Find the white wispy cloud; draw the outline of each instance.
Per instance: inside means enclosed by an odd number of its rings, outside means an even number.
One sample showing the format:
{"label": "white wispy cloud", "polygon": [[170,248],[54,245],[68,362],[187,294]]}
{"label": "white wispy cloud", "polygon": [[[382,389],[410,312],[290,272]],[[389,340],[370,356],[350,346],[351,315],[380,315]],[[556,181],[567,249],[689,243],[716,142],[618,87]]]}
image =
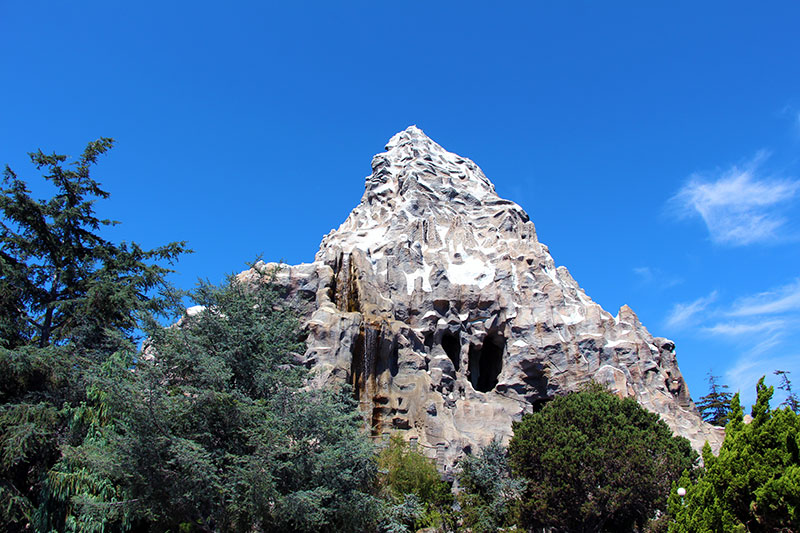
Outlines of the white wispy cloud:
{"label": "white wispy cloud", "polygon": [[794,280],[794,282],[776,289],[751,296],[741,298],[734,302],[733,308],[728,314],[732,316],[748,316],[774,314],[800,310],[800,279]]}
{"label": "white wispy cloud", "polygon": [[787,219],[782,213],[782,206],[796,197],[800,187],[800,181],[785,178],[781,179],[758,176],[759,166],[767,157],[766,152],[761,152],[743,168],[735,166],[715,176],[692,175],[689,180],[670,202],[680,217],[699,215],[704,221],[714,242],[722,244],[741,245],[779,240],[782,236],[779,231],[786,225]]}
{"label": "white wispy cloud", "polygon": [[637,267],[633,268],[633,272],[638,276],[645,282],[649,282],[653,280],[654,276],[652,269],[648,267]]}
{"label": "white wispy cloud", "polygon": [[[763,375],[767,384],[777,385],[777,380],[774,374],[775,370],[789,371],[794,382],[800,375],[800,354],[794,354],[781,356],[765,353],[757,353],[750,351],[741,355],[724,374],[724,381],[729,385],[730,390],[740,392],[743,405],[751,405],[755,400],[755,384]],[[776,390],[772,404],[776,406],[783,401],[785,394],[781,391]]]}
{"label": "white wispy cloud", "polygon": [[673,306],[665,322],[667,327],[676,328],[680,328],[686,325],[700,313],[706,310],[717,298],[717,290],[707,296],[699,298],[689,303],[678,303]]}
{"label": "white wispy cloud", "polygon": [[785,320],[771,320],[769,321],[757,322],[753,323],[745,322],[724,322],[715,324],[712,326],[701,328],[707,333],[715,335],[734,337],[738,337],[744,335],[751,335],[761,333],[778,331],[784,329],[786,325]]}
{"label": "white wispy cloud", "polygon": [[[705,337],[723,342],[729,352],[729,365],[724,374],[724,380],[733,390],[741,391],[743,404],[747,405],[755,400],[754,386],[761,376],[766,376],[767,384],[777,384],[777,380],[773,374],[775,370],[791,371],[793,377],[800,379],[800,356],[796,349],[800,327],[800,278],[792,282],[760,293],[744,296],[727,303],[718,301],[716,292],[688,303],[676,304],[671,311],[667,320],[668,325],[679,327],[691,324],[693,330]],[[781,392],[776,390],[774,406],[782,401]]]}
{"label": "white wispy cloud", "polygon": [[643,284],[653,284],[662,289],[669,288],[681,284],[684,280],[678,277],[667,275],[659,269],[646,266],[642,266],[631,269]]}

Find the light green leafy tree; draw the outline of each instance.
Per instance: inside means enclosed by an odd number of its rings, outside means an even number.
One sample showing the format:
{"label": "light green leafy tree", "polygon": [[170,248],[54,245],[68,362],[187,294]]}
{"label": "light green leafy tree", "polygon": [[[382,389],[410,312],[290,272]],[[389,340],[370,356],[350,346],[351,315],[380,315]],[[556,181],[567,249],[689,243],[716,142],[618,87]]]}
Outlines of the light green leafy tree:
{"label": "light green leafy tree", "polygon": [[514,526],[518,521],[519,506],[525,489],[525,479],[513,478],[506,451],[498,441],[493,441],[488,445],[481,448],[478,454],[468,455],[459,463],[460,470],[458,476],[461,490],[458,494],[458,500],[462,511],[461,516],[463,526],[474,533],[489,533]]}
{"label": "light green leafy tree", "polygon": [[443,481],[433,462],[409,445],[398,433],[389,438],[388,445],[377,455],[377,461],[380,472],[379,478],[384,497],[388,503],[387,515],[383,525],[384,529],[390,531],[412,531],[424,527],[435,527],[448,530],[453,528],[451,507],[453,500],[449,484]]}

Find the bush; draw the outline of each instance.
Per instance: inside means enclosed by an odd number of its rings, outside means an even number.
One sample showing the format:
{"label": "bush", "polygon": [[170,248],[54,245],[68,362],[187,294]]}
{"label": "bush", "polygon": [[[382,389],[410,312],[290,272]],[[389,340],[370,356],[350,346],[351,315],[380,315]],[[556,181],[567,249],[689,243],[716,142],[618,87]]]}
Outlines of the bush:
{"label": "bush", "polygon": [[[394,503],[395,509],[390,512],[390,521],[400,519],[404,527],[437,527],[450,520],[451,508],[453,500],[449,484],[443,481],[432,461],[417,451],[411,448],[401,435],[395,434],[390,439],[387,447],[380,451],[377,459],[380,476],[380,482],[386,498]],[[410,513],[408,509],[417,509]]]}
{"label": "bush", "polygon": [[657,510],[666,508],[666,498],[672,482],[677,480],[683,470],[691,467],[697,456],[686,439],[675,437],[658,415],[647,411],[631,398],[619,399],[594,382],[581,391],[559,397],[545,405],[540,412],[523,416],[522,421],[514,424],[514,435],[509,447],[511,465],[514,474],[528,480],[521,506],[521,522],[527,527],[552,528],[556,531],[631,531],[635,527],[642,528]]}
{"label": "bush", "polygon": [[462,491],[457,495],[462,511],[461,515],[463,526],[473,533],[491,533],[503,527],[511,526],[517,523],[520,500],[525,487],[524,480],[512,478],[507,452],[498,442],[494,441],[482,448],[479,454],[466,456],[459,464],[460,468],[458,478]]}

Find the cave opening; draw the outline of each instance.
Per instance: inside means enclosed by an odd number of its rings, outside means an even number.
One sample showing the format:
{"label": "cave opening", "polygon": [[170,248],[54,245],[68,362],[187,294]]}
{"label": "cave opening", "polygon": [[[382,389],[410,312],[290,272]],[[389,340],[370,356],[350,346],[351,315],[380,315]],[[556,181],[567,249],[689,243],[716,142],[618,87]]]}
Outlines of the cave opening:
{"label": "cave opening", "polygon": [[446,332],[442,335],[441,342],[441,346],[453,364],[456,371],[459,371],[460,365],[460,353],[461,347],[458,335],[450,332]]}
{"label": "cave opening", "polygon": [[433,332],[429,331],[424,333],[424,338],[423,343],[426,348],[429,354],[433,346]]}
{"label": "cave opening", "polygon": [[484,340],[480,348],[471,344],[469,352],[469,367],[470,381],[476,391],[483,392],[489,392],[497,385],[499,375],[502,369],[502,359],[505,346],[505,339],[500,335],[496,333],[490,333]]}

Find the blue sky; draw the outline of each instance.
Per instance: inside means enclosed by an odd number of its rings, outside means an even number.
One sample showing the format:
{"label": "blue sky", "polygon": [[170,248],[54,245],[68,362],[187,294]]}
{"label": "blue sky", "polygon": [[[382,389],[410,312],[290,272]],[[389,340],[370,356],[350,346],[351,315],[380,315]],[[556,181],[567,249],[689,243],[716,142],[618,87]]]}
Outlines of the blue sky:
{"label": "blue sky", "polygon": [[394,133],[414,123],[447,149],[475,160],[495,184],[499,194],[525,207],[558,265],[565,265],[590,296],[613,314],[627,302],[653,334],[676,341],[679,363],[695,399],[705,393],[708,369],[750,400],[758,376],[789,369],[800,389],[800,73],[797,2],[552,3],[536,2],[277,3],[255,2],[54,2],[6,0],[0,4],[0,71],[3,75],[0,159],[26,178],[36,177],[24,154],[35,149],[74,154],[98,136],[114,136],[118,146],[104,158],[94,174],[113,195],[97,207],[101,214],[122,221],[111,236],[152,246],[185,239],[196,252],[179,263],[175,283],[189,289],[199,277],[218,281],[256,256],[293,263],[311,261],[323,235],[340,224],[360,199],[371,159]]}

